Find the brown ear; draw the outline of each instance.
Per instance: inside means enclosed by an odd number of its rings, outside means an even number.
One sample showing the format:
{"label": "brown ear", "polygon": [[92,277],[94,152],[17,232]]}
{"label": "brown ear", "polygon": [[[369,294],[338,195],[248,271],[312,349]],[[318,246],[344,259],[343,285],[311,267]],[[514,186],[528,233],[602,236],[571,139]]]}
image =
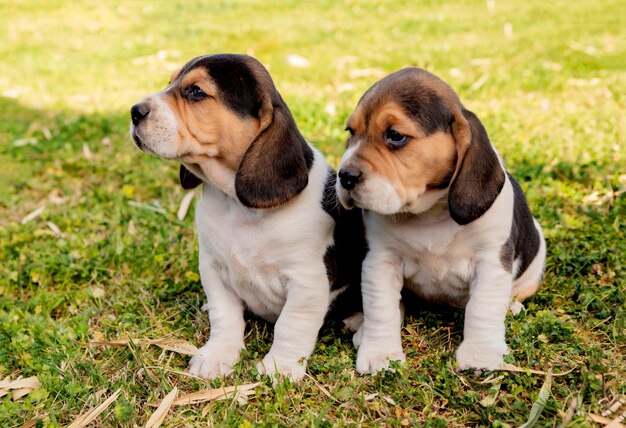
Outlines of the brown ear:
{"label": "brown ear", "polygon": [[297,195],[307,186],[309,172],[313,159],[313,152],[300,133],[291,114],[286,105],[276,90],[272,88],[270,108],[263,108],[261,112],[261,132],[248,148],[241,161],[235,180],[235,187],[237,196],[244,205],[254,208],[271,208],[285,203]]}
{"label": "brown ear", "polygon": [[186,167],[181,164],[179,172],[179,177],[180,183],[183,188],[187,190],[192,189],[202,184],[202,180],[189,171]]}
{"label": "brown ear", "polygon": [[448,207],[450,214],[454,221],[461,225],[468,224],[483,215],[491,206],[500,192],[505,182],[505,175],[496,153],[491,145],[487,134],[483,126],[474,113],[464,109],[456,116],[452,128],[453,133],[457,146],[457,168],[451,184],[448,196]]}

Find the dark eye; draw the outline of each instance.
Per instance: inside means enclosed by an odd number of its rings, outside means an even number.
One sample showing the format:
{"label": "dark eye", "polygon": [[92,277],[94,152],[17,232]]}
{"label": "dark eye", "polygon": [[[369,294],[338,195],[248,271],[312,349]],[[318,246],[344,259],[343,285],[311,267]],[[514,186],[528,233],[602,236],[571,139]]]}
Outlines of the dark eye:
{"label": "dark eye", "polygon": [[354,137],[354,129],[350,127],[346,127],[345,130],[346,131],[348,131],[352,137],[353,135]]}
{"label": "dark eye", "polygon": [[400,133],[390,128],[384,134],[384,138],[386,143],[392,148],[399,148],[405,145],[409,139],[407,136]]}
{"label": "dark eye", "polygon": [[191,86],[188,92],[188,97],[193,100],[198,101],[202,100],[206,98],[207,98],[207,94],[198,86],[196,85],[192,85],[194,86]]}

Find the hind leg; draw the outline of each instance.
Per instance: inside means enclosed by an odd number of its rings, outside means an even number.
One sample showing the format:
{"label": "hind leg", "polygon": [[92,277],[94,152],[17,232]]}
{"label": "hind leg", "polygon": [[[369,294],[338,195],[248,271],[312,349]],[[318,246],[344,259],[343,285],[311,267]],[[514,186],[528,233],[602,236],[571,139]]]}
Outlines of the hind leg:
{"label": "hind leg", "polygon": [[546,245],[541,228],[535,219],[535,226],[540,236],[540,244],[539,249],[534,259],[523,274],[518,279],[514,281],[512,294],[513,300],[509,308],[514,315],[518,314],[524,306],[522,302],[529,297],[535,294],[539,287],[543,278],[545,266],[546,252]]}

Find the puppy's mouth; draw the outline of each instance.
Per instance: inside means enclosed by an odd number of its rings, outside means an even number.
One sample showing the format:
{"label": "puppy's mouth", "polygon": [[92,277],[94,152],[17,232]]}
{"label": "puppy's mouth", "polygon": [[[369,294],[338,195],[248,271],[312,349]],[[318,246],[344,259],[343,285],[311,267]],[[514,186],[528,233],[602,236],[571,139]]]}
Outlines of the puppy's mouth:
{"label": "puppy's mouth", "polygon": [[345,208],[349,210],[355,208],[357,204],[352,194],[352,192],[344,189],[341,190],[338,195],[338,199],[341,205]]}
{"label": "puppy's mouth", "polygon": [[131,132],[132,138],[137,148],[142,151],[146,153],[152,154],[156,154],[144,142],[138,134],[136,128],[134,128]]}
{"label": "puppy's mouth", "polygon": [[135,144],[139,149],[143,151],[145,146],[145,145],[141,139],[133,129],[132,136],[133,140]]}

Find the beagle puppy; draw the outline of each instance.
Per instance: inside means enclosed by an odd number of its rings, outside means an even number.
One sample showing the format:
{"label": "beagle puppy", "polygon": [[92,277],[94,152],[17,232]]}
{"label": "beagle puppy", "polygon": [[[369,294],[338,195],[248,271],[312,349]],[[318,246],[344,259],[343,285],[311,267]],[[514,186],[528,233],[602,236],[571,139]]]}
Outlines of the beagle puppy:
{"label": "beagle puppy", "polygon": [[455,354],[459,368],[498,369],[507,350],[505,339],[505,317],[508,310],[519,311],[523,300],[536,292],[543,277],[546,247],[541,228],[532,216],[520,186],[506,170],[476,115],[465,109],[451,87],[427,71],[417,68],[405,68],[380,80],[365,93],[347,122],[347,149],[340,163],[337,193],[342,206],[363,208],[369,250],[363,263],[362,280],[364,319],[353,340],[358,347],[357,370],[363,374],[388,368],[390,360],[405,361],[400,335],[402,318],[401,291],[404,286],[422,298],[465,309],[464,338]]}
{"label": "beagle puppy", "polygon": [[278,373],[296,380],[303,377],[319,331],[330,307],[339,312],[348,312],[351,305],[360,310],[360,271],[365,249],[362,213],[347,211],[336,202],[335,186],[336,176],[321,153],[305,141],[267,71],[260,62],[246,55],[220,54],[194,58],[174,75],[165,89],[144,98],[131,109],[131,134],[137,147],[144,152],[180,162],[180,182],[187,189],[203,184],[202,198],[197,205],[195,218],[199,242],[199,268],[206,297],[211,329],[208,341],[190,361],[189,373],[208,379],[230,373],[244,345],[244,313],[246,309],[275,324],[273,345],[258,366],[259,371],[270,375]]}

